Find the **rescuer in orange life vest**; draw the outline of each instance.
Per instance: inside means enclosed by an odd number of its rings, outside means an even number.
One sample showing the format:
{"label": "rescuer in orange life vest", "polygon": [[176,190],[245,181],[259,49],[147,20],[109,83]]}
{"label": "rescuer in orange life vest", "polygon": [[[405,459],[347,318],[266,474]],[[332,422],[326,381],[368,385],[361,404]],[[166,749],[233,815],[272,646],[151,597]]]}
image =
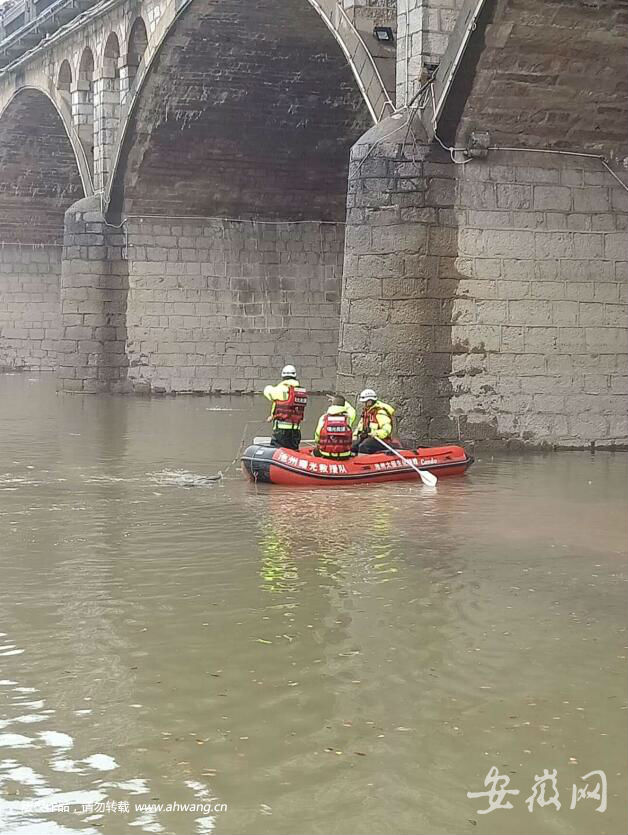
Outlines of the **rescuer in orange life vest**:
{"label": "rescuer in orange life vest", "polygon": [[307,393],[300,385],[296,375],[296,368],[288,363],[282,370],[282,381],[275,386],[268,385],[264,388],[263,395],[273,403],[271,414],[267,420],[273,422],[273,431],[271,445],[278,447],[282,447],[298,451],[301,438],[300,425],[303,419],[305,408],[307,404]]}
{"label": "rescuer in orange life vest", "polygon": [[378,400],[375,391],[371,389],[365,389],[360,393],[359,400],[364,406],[361,418],[356,429],[354,442],[352,448],[354,453],[363,454],[372,454],[387,450],[379,440],[385,441],[389,446],[396,445],[391,442],[393,429],[392,418],[395,412],[394,408],[388,404]]}
{"label": "rescuer in orange life vest", "polygon": [[352,440],[352,426],[356,415],[355,408],[340,395],[329,396],[331,403],[326,412],[320,417],[314,436],[317,446],[314,455],[337,459],[347,458],[351,456]]}

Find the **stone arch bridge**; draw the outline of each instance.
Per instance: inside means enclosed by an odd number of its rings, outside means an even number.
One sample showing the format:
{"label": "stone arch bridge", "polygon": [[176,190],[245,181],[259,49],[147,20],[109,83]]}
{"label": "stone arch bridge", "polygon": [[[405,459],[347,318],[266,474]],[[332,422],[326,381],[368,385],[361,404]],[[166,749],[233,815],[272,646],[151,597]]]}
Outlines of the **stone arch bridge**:
{"label": "stone arch bridge", "polygon": [[84,0],[19,0],[4,9],[0,34],[0,364],[6,368],[54,369],[64,391],[256,392],[286,359],[300,364],[306,384],[316,390],[378,384],[406,413],[406,427],[426,438],[464,437],[568,445],[623,443],[628,435],[621,398],[626,392],[626,157],[626,11],[622,0],[467,0],[258,0],[105,0],[96,4]]}

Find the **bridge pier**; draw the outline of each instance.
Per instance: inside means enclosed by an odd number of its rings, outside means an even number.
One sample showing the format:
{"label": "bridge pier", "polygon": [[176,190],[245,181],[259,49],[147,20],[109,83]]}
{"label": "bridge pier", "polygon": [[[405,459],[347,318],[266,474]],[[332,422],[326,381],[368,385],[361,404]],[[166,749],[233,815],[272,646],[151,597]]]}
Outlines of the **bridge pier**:
{"label": "bridge pier", "polygon": [[628,392],[628,335],[625,328],[628,267],[625,245],[628,210],[626,193],[597,160],[563,154],[495,151],[486,159],[456,165],[438,145],[407,141],[409,127],[390,119],[368,132],[353,148],[350,172],[337,386],[352,393],[367,385],[379,388],[382,396],[399,404],[404,415],[401,431],[432,441],[458,437],[568,446],[625,442],[628,432],[624,395]]}
{"label": "bridge pier", "polygon": [[353,148],[350,166],[340,342],[338,364],[338,389],[354,392],[366,386],[378,388],[383,398],[394,402],[403,416],[402,432],[423,438],[435,435],[451,437],[452,429],[449,413],[451,358],[451,307],[459,279],[454,266],[457,233],[453,202],[453,179],[444,186],[431,177],[439,163],[429,162],[434,150],[420,139],[420,124],[415,126],[420,142],[408,141],[408,124],[404,121],[389,119],[368,132]]}
{"label": "bridge pier", "polygon": [[94,81],[94,188],[96,192],[104,192],[111,172],[113,149],[119,125],[120,113],[120,79],[117,64],[114,60],[105,60],[102,75]]}
{"label": "bridge pier", "polygon": [[60,293],[61,311],[61,338],[58,345],[58,386],[61,391],[77,392],[126,391],[128,362],[126,354],[126,312],[128,289],[128,269],[123,255],[124,239],[122,231],[108,225],[100,209],[100,202],[97,197],[88,197],[70,206],[65,215],[65,231]]}
{"label": "bridge pier", "polygon": [[90,170],[93,176],[93,166],[95,143],[94,114],[92,91],[92,81],[86,78],[79,78],[71,89],[71,111],[72,121],[84,151]]}

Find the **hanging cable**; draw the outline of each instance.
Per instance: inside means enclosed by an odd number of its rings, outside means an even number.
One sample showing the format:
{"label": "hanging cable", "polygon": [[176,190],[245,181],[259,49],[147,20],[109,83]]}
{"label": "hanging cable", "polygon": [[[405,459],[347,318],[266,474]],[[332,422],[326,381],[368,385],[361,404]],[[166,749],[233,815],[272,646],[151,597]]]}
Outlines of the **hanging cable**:
{"label": "hanging cable", "polygon": [[452,163],[460,165],[464,165],[472,161],[472,157],[463,160],[459,160],[453,155],[457,152],[463,152],[467,149],[453,146],[447,146],[440,138],[437,133],[436,112],[436,104],[433,84],[430,91],[431,92],[432,102],[432,126],[434,134],[434,137],[440,146],[445,150],[449,152]]}
{"label": "hanging cable", "polygon": [[621,179],[610,167],[604,158],[601,158],[601,162],[604,167],[608,172],[619,184],[624,190],[628,191],[628,185],[624,182]]}

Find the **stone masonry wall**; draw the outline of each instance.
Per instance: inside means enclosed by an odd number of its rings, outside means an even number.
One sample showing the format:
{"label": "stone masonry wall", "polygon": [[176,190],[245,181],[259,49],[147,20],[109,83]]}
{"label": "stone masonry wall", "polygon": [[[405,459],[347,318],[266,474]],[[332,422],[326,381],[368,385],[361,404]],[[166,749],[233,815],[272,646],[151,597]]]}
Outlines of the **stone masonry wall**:
{"label": "stone masonry wall", "polygon": [[625,239],[628,225],[628,193],[594,160],[560,155],[494,152],[487,161],[461,166],[443,166],[443,174],[455,190],[459,232],[457,265],[461,278],[453,311],[452,414],[463,414],[479,423],[491,437],[550,442],[568,446],[589,442],[626,441],[628,434],[626,399],[628,392],[628,252]]}
{"label": "stone masonry wall", "polygon": [[628,334],[626,328],[628,278],[626,254],[627,193],[597,162],[577,157],[526,153],[491,152],[490,159],[457,166],[434,145],[381,141],[391,130],[392,120],[370,131],[353,150],[348,203],[338,385],[350,394],[369,384],[400,406],[401,430],[429,441],[456,438],[567,446],[628,442],[625,396],[628,390]]}
{"label": "stone masonry wall", "polygon": [[129,376],[134,388],[163,392],[257,392],[270,380],[274,380],[285,362],[293,362],[298,366],[301,382],[313,391],[332,390],[335,380],[344,231],[342,224],[310,222],[296,223],[264,223],[214,220],[190,221],[146,218],[129,222],[127,236],[129,287],[127,319]]}
{"label": "stone masonry wall", "polygon": [[56,363],[57,341],[61,335],[60,328],[59,293],[62,249],[60,245],[35,246],[26,244],[1,244],[0,249],[0,369],[54,370]]}

